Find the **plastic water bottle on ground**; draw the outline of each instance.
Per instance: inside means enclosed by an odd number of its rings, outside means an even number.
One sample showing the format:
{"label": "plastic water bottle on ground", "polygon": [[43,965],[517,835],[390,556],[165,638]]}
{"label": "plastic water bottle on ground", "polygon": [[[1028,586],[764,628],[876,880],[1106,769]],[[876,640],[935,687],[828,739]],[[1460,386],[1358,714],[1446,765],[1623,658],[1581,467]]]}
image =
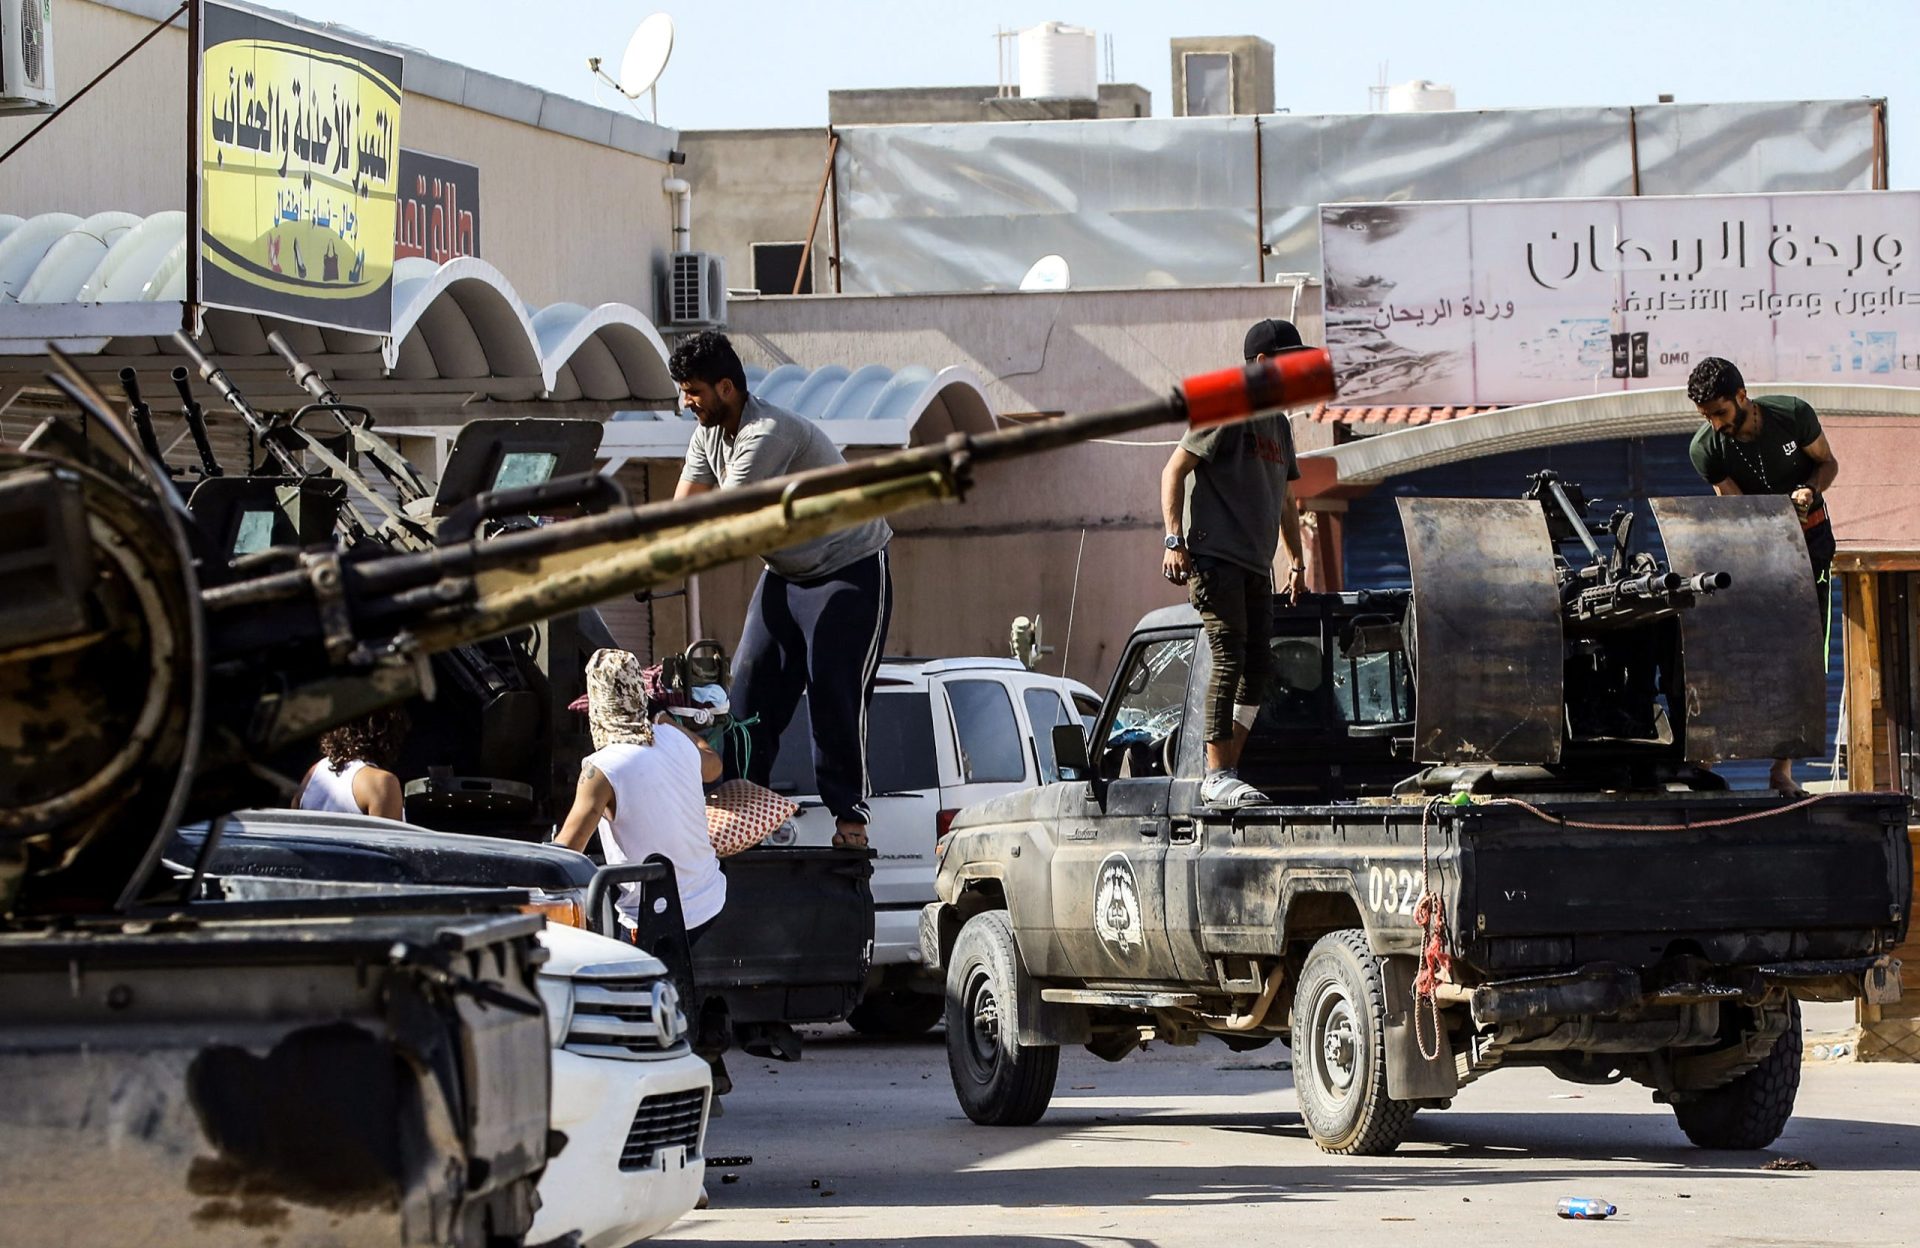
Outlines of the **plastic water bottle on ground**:
{"label": "plastic water bottle on ground", "polygon": [[1616,1213],[1617,1207],[1600,1199],[1588,1198],[1566,1197],[1558,1201],[1557,1212],[1561,1218],[1595,1220],[1604,1219]]}

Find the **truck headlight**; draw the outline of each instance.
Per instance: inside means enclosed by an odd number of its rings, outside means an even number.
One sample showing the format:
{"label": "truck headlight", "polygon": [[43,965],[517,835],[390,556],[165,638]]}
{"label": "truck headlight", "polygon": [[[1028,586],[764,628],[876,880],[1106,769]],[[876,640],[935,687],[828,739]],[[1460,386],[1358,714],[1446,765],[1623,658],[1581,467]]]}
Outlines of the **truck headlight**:
{"label": "truck headlight", "polygon": [[557,1048],[562,1046],[570,1028],[573,1000],[572,980],[560,976],[538,975],[537,988],[545,1011],[551,1046]]}

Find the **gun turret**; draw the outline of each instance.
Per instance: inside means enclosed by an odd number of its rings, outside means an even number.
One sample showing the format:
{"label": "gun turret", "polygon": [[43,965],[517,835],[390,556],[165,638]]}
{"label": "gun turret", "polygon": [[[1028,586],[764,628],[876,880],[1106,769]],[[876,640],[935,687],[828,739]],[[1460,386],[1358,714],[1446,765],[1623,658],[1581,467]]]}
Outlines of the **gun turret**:
{"label": "gun turret", "polygon": [[[430,656],[699,571],[912,507],[962,498],[980,466],[1173,421],[1201,428],[1332,395],[1329,357],[1316,349],[1191,378],[1165,397],[1112,411],[1056,418],[687,500],[627,507],[488,537],[477,531],[425,549],[269,547],[245,561],[246,574],[208,588],[199,581],[184,514],[152,467],[144,480],[128,477],[120,451],[106,452],[49,421],[24,446],[41,455],[0,454],[0,531],[47,533],[42,563],[0,568],[0,688],[26,691],[9,706],[22,747],[0,757],[0,791],[14,795],[0,814],[0,913],[56,905],[95,910],[132,900],[175,823],[284,797],[284,784],[262,765],[280,748],[429,688]],[[76,367],[52,346],[60,388],[117,448],[136,449],[133,434]],[[263,419],[196,348],[188,358],[276,454],[292,460],[299,430]],[[63,454],[72,470],[50,472],[43,455]]]}
{"label": "gun turret", "polygon": [[[1665,568],[1650,554],[1632,552],[1633,513],[1622,509],[1605,525],[1596,525],[1586,518],[1591,505],[1577,486],[1569,486],[1551,469],[1534,473],[1524,498],[1539,501],[1544,507],[1550,539],[1563,548],[1578,542],[1585,550],[1585,563],[1576,563],[1565,552],[1556,555],[1565,623],[1571,634],[1635,627],[1671,617],[1695,605],[1700,597],[1728,588],[1733,577],[1724,571],[1684,575]],[[1595,538],[1608,535],[1612,541],[1611,552],[1603,552]]]}

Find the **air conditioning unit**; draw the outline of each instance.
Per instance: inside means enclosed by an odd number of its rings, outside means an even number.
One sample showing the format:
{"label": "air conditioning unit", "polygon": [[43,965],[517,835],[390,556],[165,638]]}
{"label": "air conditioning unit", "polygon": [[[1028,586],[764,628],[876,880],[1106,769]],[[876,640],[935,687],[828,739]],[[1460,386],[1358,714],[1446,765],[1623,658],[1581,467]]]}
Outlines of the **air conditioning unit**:
{"label": "air conditioning unit", "polygon": [[723,257],[709,252],[689,251],[672,253],[663,307],[666,313],[665,324],[675,328],[716,328],[724,325],[726,318],[725,266]]}
{"label": "air conditioning unit", "polygon": [[50,111],[56,103],[55,96],[51,12],[52,0],[0,0],[0,114]]}

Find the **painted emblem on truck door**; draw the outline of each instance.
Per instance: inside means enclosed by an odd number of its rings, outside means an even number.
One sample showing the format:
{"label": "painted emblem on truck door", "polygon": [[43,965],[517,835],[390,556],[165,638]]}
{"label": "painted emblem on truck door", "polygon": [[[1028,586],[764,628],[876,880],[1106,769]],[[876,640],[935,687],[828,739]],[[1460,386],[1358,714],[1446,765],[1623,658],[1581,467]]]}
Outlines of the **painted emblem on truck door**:
{"label": "painted emblem on truck door", "polygon": [[1143,946],[1142,916],[1136,880],[1131,863],[1123,853],[1113,853],[1104,860],[1096,876],[1093,918],[1096,931],[1105,944],[1120,957],[1129,957]]}

